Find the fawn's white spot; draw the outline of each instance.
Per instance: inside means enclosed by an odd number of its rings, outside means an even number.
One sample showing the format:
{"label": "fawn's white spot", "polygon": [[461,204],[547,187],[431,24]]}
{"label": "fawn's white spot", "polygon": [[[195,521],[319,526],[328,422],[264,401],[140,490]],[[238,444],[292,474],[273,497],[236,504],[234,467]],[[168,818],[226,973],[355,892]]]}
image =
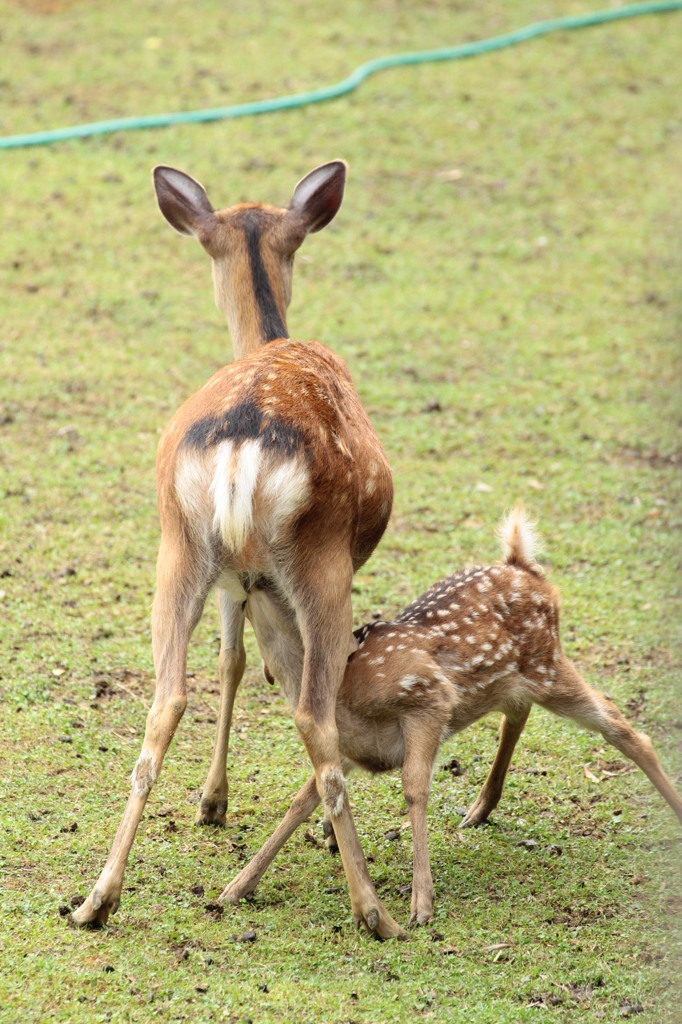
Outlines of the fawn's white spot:
{"label": "fawn's white spot", "polygon": [[405,676],[401,679],[399,684],[404,693],[409,693],[415,686],[420,685],[428,686],[428,680],[422,677],[411,674]]}

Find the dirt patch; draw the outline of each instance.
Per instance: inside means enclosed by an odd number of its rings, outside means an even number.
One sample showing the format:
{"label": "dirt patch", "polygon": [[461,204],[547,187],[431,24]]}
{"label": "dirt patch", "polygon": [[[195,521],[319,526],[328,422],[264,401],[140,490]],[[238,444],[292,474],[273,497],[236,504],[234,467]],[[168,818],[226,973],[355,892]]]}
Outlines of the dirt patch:
{"label": "dirt patch", "polygon": [[93,677],[93,685],[95,690],[94,701],[106,700],[115,697],[127,697],[140,700],[144,700],[148,698],[150,690],[147,681],[141,676],[125,669],[105,673],[101,672]]}
{"label": "dirt patch", "polygon": [[629,465],[646,464],[653,468],[682,468],[682,449],[664,454],[653,448],[642,451],[631,446],[626,445],[619,448],[615,457]]}

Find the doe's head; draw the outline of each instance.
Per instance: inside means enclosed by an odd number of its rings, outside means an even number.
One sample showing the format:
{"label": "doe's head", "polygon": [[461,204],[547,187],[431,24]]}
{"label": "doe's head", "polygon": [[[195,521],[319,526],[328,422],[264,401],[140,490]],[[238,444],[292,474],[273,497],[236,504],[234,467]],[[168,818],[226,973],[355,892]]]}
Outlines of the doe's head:
{"label": "doe's head", "polygon": [[329,223],[337,213],[343,198],[347,166],[341,159],[318,166],[298,182],[286,208],[243,202],[216,212],[200,182],[181,171],[161,164],[153,169],[153,180],[159,206],[166,220],[181,234],[194,235],[211,257],[216,304],[226,317],[237,356],[259,344],[286,335],[286,310],[291,300],[294,255],[308,233],[319,231]]}

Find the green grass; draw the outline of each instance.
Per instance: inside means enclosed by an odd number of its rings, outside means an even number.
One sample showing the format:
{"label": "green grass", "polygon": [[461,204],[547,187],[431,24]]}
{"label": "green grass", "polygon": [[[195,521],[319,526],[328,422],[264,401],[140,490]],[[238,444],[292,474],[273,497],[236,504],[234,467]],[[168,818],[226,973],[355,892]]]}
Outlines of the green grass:
{"label": "green grass", "polygon": [[[679,14],[559,35],[476,60],[388,72],[339,102],[260,119],[137,133],[2,154],[0,278],[0,794],[0,1019],[11,1021],[254,1021],[376,1024],[413,1020],[500,1024],[533,1020],[679,1022],[681,956],[679,830],[651,786],[600,740],[539,712],[532,714],[491,827],[460,835],[458,809],[472,801],[494,755],[497,721],[484,722],[447,744],[439,764],[457,755],[465,775],[436,770],[429,815],[437,909],[432,928],[382,946],[354,932],[341,864],[299,832],[285,848],[251,902],[218,918],[207,907],[274,826],[309,768],[281,696],[260,678],[252,637],[231,750],[228,827],[218,832],[193,827],[194,806],[209,764],[217,694],[217,615],[210,605],[191,643],[189,705],[133,847],[120,912],[102,933],[72,932],[58,912],[96,879],[120,818],[153,690],[149,618],[158,538],[153,473],[157,436],[176,406],[230,356],[229,337],[214,307],[207,261],[196,244],[173,235],[156,210],[148,172],[157,161],[178,165],[203,181],[217,205],[247,198],[285,203],[298,177],[323,160],[342,155],[351,165],[344,207],[326,232],[307,241],[296,265],[291,334],[322,339],[345,358],[388,452],[396,482],[395,513],[382,545],[355,581],[355,621],[393,612],[443,573],[498,556],[494,530],[503,510],[522,497],[539,521],[552,577],[563,591],[563,644],[589,678],[650,734],[671,776],[680,772],[680,191]],[[78,3],[0,1],[0,132],[7,134],[94,120],[266,98],[335,81],[372,56],[481,38],[547,17],[601,8],[601,2],[351,3]],[[409,917],[410,831],[390,843],[383,833],[407,821],[399,777],[356,777],[350,786],[356,821],[379,893],[401,923]]]}

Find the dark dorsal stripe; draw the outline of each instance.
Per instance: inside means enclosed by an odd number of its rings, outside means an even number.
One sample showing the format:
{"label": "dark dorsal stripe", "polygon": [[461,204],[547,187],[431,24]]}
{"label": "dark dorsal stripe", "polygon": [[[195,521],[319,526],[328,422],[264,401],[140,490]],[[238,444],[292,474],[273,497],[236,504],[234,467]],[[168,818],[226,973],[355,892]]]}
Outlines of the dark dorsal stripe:
{"label": "dark dorsal stripe", "polygon": [[299,429],[277,417],[265,415],[253,401],[247,399],[218,415],[210,415],[194,422],[184,435],[183,443],[188,448],[203,449],[212,447],[224,440],[244,441],[248,439],[259,439],[265,449],[275,449],[290,455],[303,446],[305,442],[304,436]]}
{"label": "dark dorsal stripe", "polygon": [[244,224],[255,298],[258,305],[264,343],[280,338],[288,338],[289,336],[276,304],[267,272],[263,262],[260,246],[261,230],[259,220],[257,216],[247,214],[244,218]]}

